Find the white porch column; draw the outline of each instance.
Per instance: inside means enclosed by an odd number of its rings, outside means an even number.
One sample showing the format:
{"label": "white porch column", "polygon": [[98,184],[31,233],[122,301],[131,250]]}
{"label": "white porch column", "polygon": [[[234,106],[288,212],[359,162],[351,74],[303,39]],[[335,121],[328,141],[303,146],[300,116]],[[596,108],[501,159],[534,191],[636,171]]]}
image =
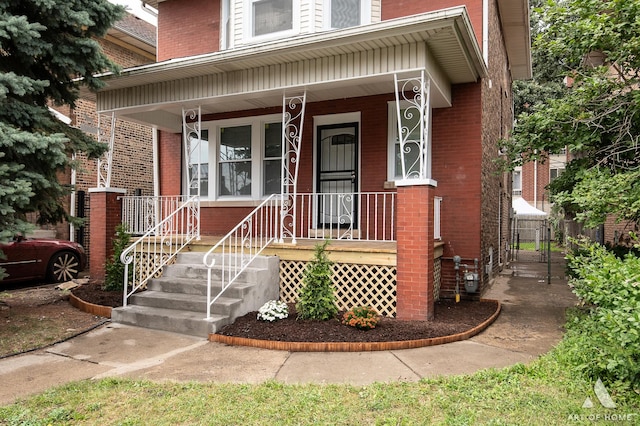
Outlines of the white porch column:
{"label": "white porch column", "polygon": [[282,137],[282,175],[280,227],[280,243],[286,238],[292,238],[292,243],[296,244],[297,216],[297,185],[298,171],[306,102],[306,90],[302,95],[290,97],[283,96]]}
{"label": "white porch column", "polygon": [[402,181],[409,183],[416,179],[425,183],[434,184],[431,177],[431,80],[423,69],[419,74],[406,78],[399,78],[398,74],[394,74],[396,93],[396,107],[402,171]]}
{"label": "white porch column", "polygon": [[[201,150],[201,108],[199,105],[197,108],[189,109],[182,108],[183,132],[183,137],[185,153],[185,169],[187,186],[186,191],[186,195],[194,195],[201,196],[201,170],[200,165],[203,154]],[[194,174],[191,166],[197,163],[197,167]]]}
{"label": "white porch column", "polygon": [[108,151],[104,153],[102,157],[98,158],[97,163],[97,188],[110,188],[111,184],[112,164],[115,135],[116,119],[115,112],[112,112],[111,115],[102,114],[98,113],[98,126],[97,130],[98,142],[108,144]]}

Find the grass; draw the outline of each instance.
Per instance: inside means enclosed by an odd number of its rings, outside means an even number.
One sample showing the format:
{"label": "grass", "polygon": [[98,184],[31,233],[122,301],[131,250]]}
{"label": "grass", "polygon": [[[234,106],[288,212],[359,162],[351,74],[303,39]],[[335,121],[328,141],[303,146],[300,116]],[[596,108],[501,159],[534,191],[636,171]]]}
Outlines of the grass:
{"label": "grass", "polygon": [[273,381],[257,385],[197,383],[158,383],[120,379],[75,382],[46,392],[0,409],[0,424],[15,425],[82,424],[154,425],[199,424],[285,425],[314,424],[348,425],[359,424],[402,425],[425,424],[456,425],[534,425],[599,424],[593,420],[612,414],[630,416],[630,424],[637,424],[640,418],[640,401],[637,395],[611,394],[618,407],[613,411],[597,405],[592,408],[581,408],[587,396],[597,403],[592,382],[582,378],[567,367],[565,344],[561,343],[555,350],[526,366],[521,364],[498,370],[485,370],[469,376],[454,376],[409,383],[403,382],[362,386],[309,384],[301,385],[287,385]]}
{"label": "grass", "polygon": [[[536,243],[534,242],[520,242],[519,244],[519,248],[520,250],[531,251],[536,251]],[[557,243],[552,241],[551,244],[551,251],[554,252],[561,252],[565,250],[565,248]],[[540,243],[542,249],[547,250],[547,248],[546,244],[545,244]]]}

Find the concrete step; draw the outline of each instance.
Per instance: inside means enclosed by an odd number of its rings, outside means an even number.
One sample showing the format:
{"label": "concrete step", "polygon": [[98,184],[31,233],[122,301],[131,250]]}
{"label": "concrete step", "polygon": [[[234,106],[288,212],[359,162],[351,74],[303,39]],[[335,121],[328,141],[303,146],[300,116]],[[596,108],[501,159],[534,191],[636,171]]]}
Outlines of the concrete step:
{"label": "concrete step", "polygon": [[[151,279],[146,287],[150,290],[175,294],[187,294],[207,296],[207,280],[198,280],[185,278],[169,277],[161,276],[163,277]],[[242,299],[254,284],[240,281],[235,281],[225,292],[225,296],[229,297]],[[222,287],[219,282],[212,282],[212,295],[219,293]]]}
{"label": "concrete step", "polygon": [[[207,280],[208,274],[208,269],[202,264],[177,263],[164,267],[163,277],[175,277]],[[241,281],[250,282],[254,282],[267,268],[258,268],[252,266],[241,272],[238,279]],[[214,266],[211,268],[212,276],[212,280],[221,280],[222,276],[222,266]]]}
{"label": "concrete step", "polygon": [[230,323],[231,319],[227,316],[221,315],[212,315],[211,319],[207,320],[205,318],[206,314],[201,312],[192,312],[154,307],[135,305],[129,305],[125,307],[116,308],[112,310],[112,321],[119,323],[160,330],[168,331],[201,337],[207,337],[209,333],[214,333],[225,325]]}
{"label": "concrete step", "polygon": [[[136,294],[131,297],[129,302],[131,305],[152,307],[201,313],[202,316],[206,316],[207,306],[206,296],[180,293],[168,293],[160,291],[148,290]],[[211,312],[216,314],[234,317],[234,309],[242,302],[241,298],[219,297],[212,306]]]}

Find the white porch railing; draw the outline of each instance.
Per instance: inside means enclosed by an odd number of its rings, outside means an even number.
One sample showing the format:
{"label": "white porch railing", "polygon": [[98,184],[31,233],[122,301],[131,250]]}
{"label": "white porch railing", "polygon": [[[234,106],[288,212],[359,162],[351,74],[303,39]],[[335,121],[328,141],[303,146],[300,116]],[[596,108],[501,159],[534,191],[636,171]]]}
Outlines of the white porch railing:
{"label": "white porch railing", "polygon": [[396,234],[395,223],[397,194],[393,192],[357,192],[353,193],[314,193],[298,194],[298,203],[299,219],[295,237],[305,239],[320,239],[329,238],[337,240],[388,241],[396,241]]}
{"label": "white porch railing", "polygon": [[119,198],[122,200],[122,222],[127,228],[127,232],[133,235],[144,235],[162,221],[175,211],[188,200],[190,196],[181,195],[179,196],[123,196]]}
{"label": "white porch railing", "polygon": [[172,260],[174,256],[193,240],[200,238],[200,197],[194,196],[187,199],[177,207],[154,227],[150,229],[130,246],[122,252],[120,259],[125,266],[124,281],[123,306],[127,306],[128,298],[139,289],[145,286],[147,282],[159,272]]}
{"label": "white porch railing", "polygon": [[[211,308],[213,304],[223,293],[240,275],[249,265],[270,243],[279,237],[280,195],[272,195],[257,207],[241,222],[205,254],[203,261],[207,269],[207,319],[211,318]],[[221,290],[213,296],[212,285],[213,267],[217,265],[221,267]]]}

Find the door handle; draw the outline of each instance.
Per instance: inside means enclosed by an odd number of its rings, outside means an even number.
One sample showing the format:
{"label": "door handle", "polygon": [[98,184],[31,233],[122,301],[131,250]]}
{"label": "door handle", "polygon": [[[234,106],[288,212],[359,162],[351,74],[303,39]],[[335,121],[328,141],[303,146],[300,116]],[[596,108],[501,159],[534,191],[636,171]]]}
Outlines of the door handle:
{"label": "door handle", "polygon": [[352,171],[351,174],[351,182],[354,183],[355,183],[356,178],[356,174],[355,171]]}

